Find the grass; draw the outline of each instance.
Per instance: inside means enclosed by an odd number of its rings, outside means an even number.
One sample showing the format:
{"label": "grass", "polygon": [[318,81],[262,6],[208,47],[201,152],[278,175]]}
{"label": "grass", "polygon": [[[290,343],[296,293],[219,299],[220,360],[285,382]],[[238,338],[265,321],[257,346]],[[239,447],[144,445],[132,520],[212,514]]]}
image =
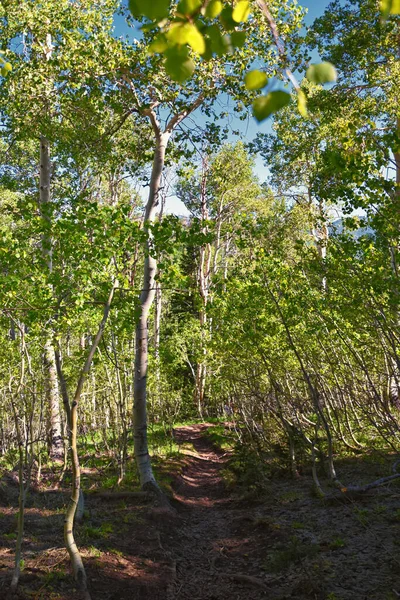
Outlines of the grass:
{"label": "grass", "polygon": [[19,459],[18,450],[16,449],[12,449],[7,451],[4,455],[0,457],[0,473],[4,471],[4,472],[11,471],[18,463]]}
{"label": "grass", "polygon": [[304,497],[304,493],[293,490],[280,495],[278,499],[279,503],[280,503],[284,505],[289,504],[298,500],[300,500]]}
{"label": "grass", "polygon": [[377,504],[373,507],[373,511],[375,515],[385,515],[387,512],[387,506],[381,504]]}
{"label": "grass", "polygon": [[177,444],[172,434],[171,430],[166,430],[166,428],[158,424],[149,426],[148,432],[148,441],[150,452],[158,456],[167,456],[173,454],[179,453],[179,444]]}
{"label": "grass", "polygon": [[202,435],[209,440],[216,449],[223,451],[228,451],[233,449],[235,444],[235,440],[233,432],[221,424],[210,426]]}
{"label": "grass", "polygon": [[107,551],[119,557],[123,557],[124,555],[124,553],[123,552],[119,550],[114,548],[111,548]]}
{"label": "grass", "polygon": [[102,552],[97,548],[96,547],[91,545],[91,546],[88,547],[87,551],[90,556],[95,558],[99,558],[102,556]]}
{"label": "grass", "polygon": [[46,586],[50,586],[55,584],[66,579],[69,576],[63,568],[57,569],[53,569],[48,572],[44,575],[43,580]]}
{"label": "grass", "polygon": [[334,537],[329,544],[329,548],[333,550],[339,549],[344,547],[346,546],[346,542],[340,537]]}
{"label": "grass", "polygon": [[80,535],[83,540],[98,539],[107,539],[114,531],[114,527],[112,523],[108,522],[103,522],[100,527],[94,527],[88,524],[83,525],[80,531]]}
{"label": "grass", "polygon": [[307,528],[306,527],[306,525],[304,523],[295,521],[291,525],[292,528],[295,529],[299,530]]}
{"label": "grass", "polygon": [[362,509],[358,507],[355,507],[353,511],[354,516],[357,521],[364,527],[366,527],[370,522],[371,514],[369,510],[367,509]]}

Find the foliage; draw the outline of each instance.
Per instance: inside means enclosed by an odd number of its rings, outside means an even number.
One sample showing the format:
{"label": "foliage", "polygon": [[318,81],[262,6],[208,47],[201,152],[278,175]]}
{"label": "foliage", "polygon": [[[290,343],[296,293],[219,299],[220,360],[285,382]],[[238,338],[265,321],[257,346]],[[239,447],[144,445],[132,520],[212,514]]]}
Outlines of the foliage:
{"label": "foliage", "polygon": [[[139,480],[133,465],[132,407],[134,400],[135,351],[143,349],[148,394],[142,436],[148,415],[150,452],[164,489],[171,490],[171,474],[181,470],[184,451],[173,438],[173,426],[182,419],[217,419],[209,434],[212,443],[231,454],[224,476],[229,485],[264,495],[271,477],[311,472],[319,497],[327,486],[348,487],[335,470],[336,457],[398,453],[400,424],[399,221],[398,5],[393,2],[335,0],[307,32],[301,30],[303,10],[293,2],[154,1],[133,0],[125,14],[131,27],[140,23],[142,36],[132,44],[112,32],[117,0],[22,2],[1,8],[2,40],[0,210],[0,462],[2,473],[20,468],[25,482],[40,482],[42,463],[51,462],[47,439],[51,426],[48,392],[51,381],[58,404],[67,407],[89,355],[79,406],[78,445],[82,464],[96,471],[99,486],[135,488]],[[247,120],[249,103],[258,121],[275,115],[270,133],[233,141],[220,102],[233,99],[228,119]],[[273,568],[281,570],[319,551],[294,539],[271,559]],[[45,139],[50,153],[49,199],[44,205],[38,176],[40,148]],[[156,308],[148,306],[147,337],[135,337],[146,292],[156,292]],[[173,193],[183,202],[190,216],[182,218],[165,214],[165,199]],[[80,528],[82,537],[107,538],[113,531],[98,523]],[[69,413],[60,409],[62,452],[68,450]],[[263,184],[255,173],[256,153],[268,168],[268,180]],[[151,185],[152,214],[142,205],[141,188]],[[154,276],[149,290],[139,274],[152,263]],[[107,320],[102,320],[112,285],[116,289]],[[353,515],[364,528],[373,516],[357,511]],[[291,63],[307,76],[298,84],[289,69]],[[323,62],[310,65],[309,52],[317,48]],[[58,369],[51,371],[47,354],[50,342]],[[151,163],[160,166],[161,183],[156,185]],[[90,358],[99,325],[102,340]],[[333,537],[329,548],[339,549],[345,542]],[[170,138],[165,163],[157,162]],[[289,79],[293,87],[291,94],[280,83]],[[291,492],[280,503],[292,502],[296,492]],[[168,186],[165,165],[174,184]]]}
{"label": "foliage", "polygon": [[[200,0],[182,0],[177,3],[160,0],[149,5],[142,1],[130,0],[129,7],[134,18],[145,20],[143,32],[157,32],[149,47],[149,52],[160,53],[165,56],[164,66],[171,79],[179,83],[183,83],[191,78],[195,70],[195,63],[191,56],[200,55],[204,61],[209,62],[216,56],[220,57],[231,54],[243,55],[245,49],[253,47],[259,48],[258,43],[254,36],[254,30],[259,30],[267,36],[271,37],[281,59],[281,73],[293,85],[298,97],[299,114],[305,115],[307,101],[288,65],[288,59],[283,40],[291,20],[296,23],[301,14],[294,3],[282,2],[267,3],[263,0],[238,0],[234,5],[216,0],[204,2]],[[291,101],[287,91],[270,91],[267,95],[258,96],[253,102],[253,114],[258,121],[263,121]],[[332,64],[326,62],[309,66],[305,78],[316,83],[332,82],[336,80],[336,71]],[[251,69],[244,74],[244,81],[246,90],[257,90],[266,86],[268,82],[268,74],[258,69]],[[261,50],[259,58],[268,64],[267,52]],[[281,20],[283,11],[287,11],[286,22]]]}

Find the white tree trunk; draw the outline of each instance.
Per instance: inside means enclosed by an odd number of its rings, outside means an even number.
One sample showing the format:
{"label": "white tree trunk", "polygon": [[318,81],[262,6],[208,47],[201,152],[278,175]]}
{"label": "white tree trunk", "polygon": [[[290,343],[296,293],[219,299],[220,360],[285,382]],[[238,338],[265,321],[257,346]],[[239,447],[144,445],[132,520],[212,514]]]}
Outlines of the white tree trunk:
{"label": "white tree trunk", "polygon": [[150,185],[148,201],[146,207],[143,225],[148,234],[144,267],[143,288],[140,297],[140,315],[137,323],[135,337],[134,395],[133,418],[134,451],[142,488],[155,493],[161,501],[166,501],[156,482],[153,474],[148,450],[147,429],[147,381],[148,359],[148,316],[155,297],[155,279],[157,268],[157,262],[154,256],[153,242],[151,232],[151,225],[154,221],[156,214],[167,145],[173,131],[188,115],[201,105],[204,96],[200,94],[190,107],[172,117],[163,132],[152,108],[141,111],[143,115],[149,116],[155,135],[156,143]]}
{"label": "white tree trunk", "polygon": [[[44,349],[45,383],[46,396],[48,416],[48,444],[50,456],[54,459],[61,459],[63,451],[60,411],[59,393],[54,349],[51,335],[46,341]],[[53,269],[52,258],[52,245],[50,229],[51,223],[51,173],[50,146],[49,142],[45,137],[41,136],[40,143],[40,188],[39,199],[40,211],[44,225],[44,231],[42,237],[42,255],[46,262],[47,269],[50,275]]]}
{"label": "white tree trunk", "polygon": [[[201,304],[199,315],[199,319],[201,332],[201,357],[197,365],[195,394],[199,416],[203,419],[203,413],[207,372],[207,339],[206,335],[207,319],[207,307],[209,294],[210,280],[211,252],[211,246],[208,242],[200,248],[198,279]],[[207,199],[208,158],[206,155],[203,159],[202,169],[201,192],[201,209],[202,233],[206,234],[208,229],[207,222],[209,218],[209,213]]]}
{"label": "white tree trunk", "polygon": [[159,489],[153,474],[148,450],[147,431],[147,381],[148,359],[148,320],[149,312],[154,300],[156,291],[155,278],[157,266],[152,245],[152,238],[149,226],[153,223],[155,218],[162,172],[164,165],[166,148],[171,134],[157,132],[156,137],[156,145],[150,184],[149,196],[144,217],[144,227],[148,233],[148,237],[144,267],[143,289],[140,298],[140,316],[136,328],[136,346],[134,384],[133,426],[134,434],[134,451],[142,488],[159,494]]}

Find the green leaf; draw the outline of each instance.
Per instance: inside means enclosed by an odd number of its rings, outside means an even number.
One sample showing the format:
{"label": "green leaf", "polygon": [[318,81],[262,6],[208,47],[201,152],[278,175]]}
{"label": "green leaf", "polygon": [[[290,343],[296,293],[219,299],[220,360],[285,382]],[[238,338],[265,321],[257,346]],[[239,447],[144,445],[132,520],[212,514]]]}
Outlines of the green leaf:
{"label": "green leaf", "polygon": [[244,46],[246,39],[246,32],[242,31],[233,31],[231,34],[231,40],[233,47],[237,48],[241,48]]}
{"label": "green leaf", "polygon": [[188,24],[188,29],[189,29],[188,33],[187,42],[192,48],[195,52],[199,54],[203,54],[206,49],[205,40],[203,36],[194,24]]}
{"label": "green leaf", "polygon": [[219,25],[214,24],[207,29],[207,33],[210,39],[212,51],[219,56],[221,56],[230,51],[229,40],[227,36],[223,36],[218,26]]}
{"label": "green leaf", "polygon": [[219,0],[211,0],[206,7],[204,12],[206,17],[210,19],[213,19],[217,17],[221,13],[223,9],[223,5],[221,1]]}
{"label": "green leaf", "polygon": [[150,45],[149,48],[149,52],[152,53],[162,53],[166,51],[168,47],[168,43],[164,34],[159,34],[153,41]]}
{"label": "green leaf", "polygon": [[307,99],[305,94],[302,90],[298,90],[297,95],[297,103],[299,112],[304,118],[307,117],[308,113],[307,106]]}
{"label": "green leaf", "polygon": [[176,48],[171,48],[166,52],[165,69],[172,80],[181,83],[190,78],[194,71],[195,67],[194,62],[187,56],[187,50],[183,52]]}
{"label": "green leaf", "polygon": [[260,122],[264,120],[277,111],[282,108],[289,104],[291,98],[289,93],[282,91],[274,91],[265,96],[260,96],[254,100],[253,105],[253,113],[257,121]]}
{"label": "green leaf", "polygon": [[400,0],[381,0],[380,3],[380,10],[382,14],[383,19],[387,19],[388,18],[390,14],[400,14]]}
{"label": "green leaf", "polygon": [[310,65],[306,72],[306,78],[311,82],[317,84],[322,84],[330,82],[333,82],[337,80],[337,73],[335,67],[329,62],[322,62],[322,63]]}
{"label": "green leaf", "polygon": [[179,22],[177,23],[173,23],[168,30],[166,35],[168,40],[174,44],[184,45],[187,41],[187,33],[185,27],[186,23]]}
{"label": "green leaf", "polygon": [[167,33],[168,40],[174,44],[184,45],[185,44],[189,44],[196,53],[203,54],[206,49],[204,38],[195,25],[190,23],[173,23]]}
{"label": "green leaf", "polygon": [[8,74],[12,69],[12,65],[8,62],[4,62],[0,61],[0,72],[3,77],[6,77]]}
{"label": "green leaf", "polygon": [[250,12],[250,4],[248,0],[239,0],[239,1],[235,6],[233,10],[232,17],[235,22],[240,23],[240,22],[244,22],[248,19]]}
{"label": "green leaf", "polygon": [[203,60],[208,61],[212,59],[213,55],[213,53],[211,41],[209,38],[206,38],[205,41],[206,45],[206,49],[204,53],[202,55]]}
{"label": "green leaf", "polygon": [[219,17],[222,24],[225,30],[229,31],[233,31],[237,25],[237,22],[232,18],[233,12],[233,10],[231,6],[227,5],[225,5]]}
{"label": "green leaf", "polygon": [[255,90],[263,88],[268,83],[268,79],[265,73],[261,71],[257,70],[246,72],[245,77],[245,83],[246,89],[251,90]]}
{"label": "green leaf", "polygon": [[177,9],[178,13],[185,15],[193,15],[202,5],[202,1],[200,0],[181,0],[178,4]]}
{"label": "green leaf", "polygon": [[157,28],[158,26],[158,20],[157,20],[146,23],[145,23],[141,26],[141,30],[144,32],[148,32],[153,30]]}
{"label": "green leaf", "polygon": [[150,2],[147,0],[129,0],[129,9],[133,16],[136,17],[144,16],[152,20],[160,20],[168,17],[169,13],[170,1],[168,0],[151,0]]}

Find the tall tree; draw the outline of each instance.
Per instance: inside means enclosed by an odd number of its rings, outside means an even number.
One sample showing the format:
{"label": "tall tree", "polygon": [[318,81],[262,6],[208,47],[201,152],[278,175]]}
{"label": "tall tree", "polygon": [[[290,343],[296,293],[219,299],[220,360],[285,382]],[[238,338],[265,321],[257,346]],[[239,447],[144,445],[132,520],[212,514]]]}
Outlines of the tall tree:
{"label": "tall tree", "polygon": [[[142,42],[134,44],[135,69],[126,67],[123,79],[127,93],[127,106],[134,106],[141,116],[149,118],[153,132],[155,144],[153,164],[149,188],[149,195],[145,211],[144,224],[148,237],[144,268],[143,291],[140,298],[140,313],[136,334],[134,422],[135,454],[142,486],[160,495],[152,472],[147,441],[146,397],[148,362],[148,318],[155,294],[156,261],[152,253],[152,241],[151,226],[155,218],[167,146],[172,135],[185,119],[200,107],[207,115],[211,114],[213,103],[220,93],[230,94],[235,100],[241,102],[246,91],[244,84],[238,89],[237,80],[242,78],[243,73],[256,58],[263,36],[270,27],[260,18],[255,18],[250,25],[247,43],[233,54],[228,63],[222,50],[221,55],[204,62],[199,61],[194,75],[183,88],[173,81],[184,82],[187,78],[187,70],[192,61],[189,57],[186,42],[193,47],[193,37],[178,39],[174,43],[169,56],[164,64],[157,55],[149,55],[149,50],[161,41],[159,35],[154,41],[154,31],[158,27],[150,27]],[[280,69],[269,49],[265,52],[269,73],[278,75]],[[158,5],[154,7],[154,18],[160,18],[158,11],[169,13],[169,6]],[[232,15],[228,18],[232,31],[239,23],[232,20]],[[294,23],[289,21],[288,30],[297,26],[297,20],[293,19]],[[149,18],[153,9],[145,9],[144,14]],[[177,24],[176,33],[181,32],[181,25]],[[132,3],[135,12],[139,7]],[[164,117],[167,110],[171,116]]]}
{"label": "tall tree", "polygon": [[[48,273],[48,281],[51,282],[53,269],[51,232],[55,209],[51,196],[52,181],[51,144],[61,150],[63,143],[72,142],[68,120],[78,104],[76,96],[84,94],[87,80],[83,75],[90,67],[93,82],[97,73],[82,60],[81,50],[84,42],[88,44],[105,43],[110,36],[105,29],[110,28],[113,11],[117,3],[108,1],[103,3],[103,14],[90,10],[93,3],[87,2],[78,7],[67,2],[55,3],[49,1],[39,6],[33,6],[28,1],[15,6],[8,6],[3,18],[5,39],[20,41],[12,44],[14,70],[2,90],[3,108],[7,116],[7,130],[2,133],[11,142],[32,139],[32,130],[40,131],[40,167],[38,204],[42,219],[42,246],[44,263]],[[48,338],[44,346],[44,362],[47,375],[46,386],[48,402],[48,434],[50,455],[59,459],[63,448],[61,432],[58,386],[53,343],[54,330],[50,325]],[[88,107],[83,107],[84,118],[88,118]],[[104,58],[101,66],[98,61],[95,69],[104,68]],[[96,104],[90,102],[92,115]],[[82,81],[78,84],[74,83],[80,75]],[[96,64],[92,57],[92,65]]]}

